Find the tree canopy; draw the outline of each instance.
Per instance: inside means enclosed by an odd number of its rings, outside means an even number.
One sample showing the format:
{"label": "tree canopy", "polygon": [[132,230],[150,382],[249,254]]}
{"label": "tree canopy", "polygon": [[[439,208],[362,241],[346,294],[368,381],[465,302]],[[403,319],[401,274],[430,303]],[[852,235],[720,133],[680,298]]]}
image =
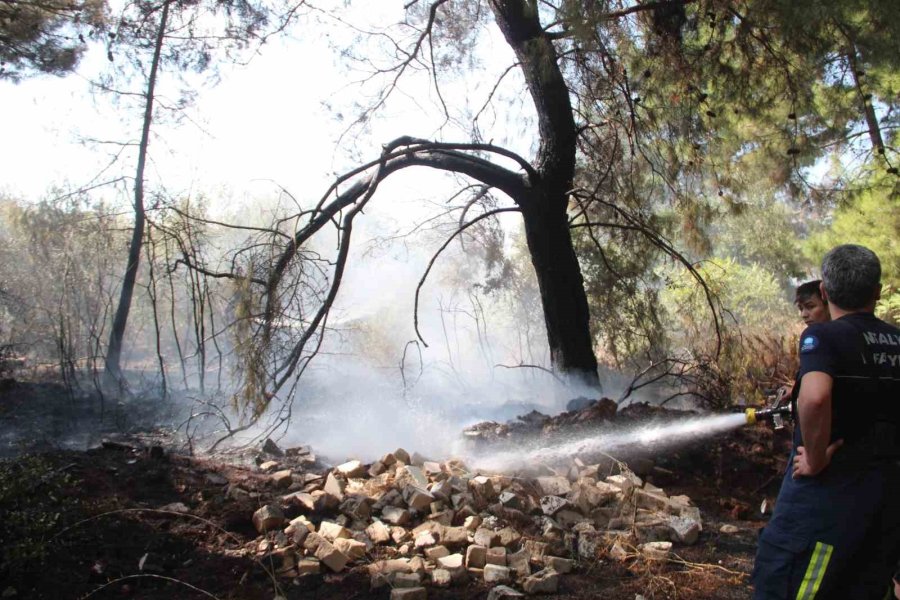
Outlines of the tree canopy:
{"label": "tree canopy", "polygon": [[1,0],[0,5],[0,78],[10,79],[15,81],[39,73],[62,75],[73,69],[87,47],[87,40],[105,32],[107,21],[107,8],[105,0]]}

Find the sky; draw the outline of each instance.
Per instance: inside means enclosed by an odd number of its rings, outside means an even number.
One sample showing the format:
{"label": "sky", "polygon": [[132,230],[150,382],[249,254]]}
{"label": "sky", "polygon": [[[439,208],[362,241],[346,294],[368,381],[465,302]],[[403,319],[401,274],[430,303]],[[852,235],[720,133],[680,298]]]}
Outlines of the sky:
{"label": "sky", "polygon": [[[162,183],[170,194],[199,193],[223,197],[226,203],[243,196],[271,195],[276,183],[299,197],[318,197],[336,173],[355,165],[349,152],[368,160],[377,156],[380,145],[403,133],[434,139],[441,119],[434,109],[434,90],[420,74],[413,74],[371,125],[366,137],[337,140],[354,114],[352,103],[362,100],[366,90],[351,83],[360,73],[351,73],[328,42],[346,43],[346,28],[324,22],[314,26],[308,20],[261,48],[248,65],[222,65],[217,84],[191,79],[197,96],[177,124],[164,117],[156,122],[150,149],[151,163],[147,178],[150,185]],[[104,48],[88,54],[76,73],[66,77],[38,76],[18,83],[0,82],[0,128],[7,143],[0,145],[0,192],[30,203],[42,199],[55,184],[78,188],[116,177],[116,169],[103,170],[120,147],[114,142],[137,141],[141,114],[110,102],[110,97],[91,92],[90,80],[107,68]],[[499,72],[513,61],[509,49],[488,36],[480,51],[484,74],[444,82],[450,103],[464,105],[470,96],[481,98],[492,83],[491,72]],[[389,22],[401,18],[403,2],[382,0],[356,16],[363,22]],[[405,186],[434,190],[433,178],[404,176]],[[170,77],[162,86],[161,102],[173,102],[175,87]],[[445,130],[444,136],[454,140],[467,139],[463,134]],[[121,167],[126,175],[133,171],[133,160],[124,160]]]}

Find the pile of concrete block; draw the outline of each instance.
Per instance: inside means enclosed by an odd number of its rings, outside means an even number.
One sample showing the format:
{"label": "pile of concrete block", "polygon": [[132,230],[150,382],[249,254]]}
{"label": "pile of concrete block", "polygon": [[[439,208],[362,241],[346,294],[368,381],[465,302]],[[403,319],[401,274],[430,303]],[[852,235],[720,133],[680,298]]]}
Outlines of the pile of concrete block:
{"label": "pile of concrete block", "polygon": [[296,578],[319,573],[338,573],[353,569],[366,570],[373,588],[390,586],[392,598],[427,598],[427,588],[457,586],[474,579],[494,588],[496,598],[557,592],[562,576],[598,560],[667,560],[674,544],[695,544],[703,528],[699,511],[686,496],[670,496],[625,468],[584,464],[577,459],[564,470],[545,467],[526,476],[472,472],[459,460],[436,462],[398,448],[370,465],[354,460],[316,472],[304,472],[295,465],[286,468],[276,459],[259,466],[267,475],[271,501],[254,512],[253,523],[260,535],[252,550],[275,566],[279,577]]}

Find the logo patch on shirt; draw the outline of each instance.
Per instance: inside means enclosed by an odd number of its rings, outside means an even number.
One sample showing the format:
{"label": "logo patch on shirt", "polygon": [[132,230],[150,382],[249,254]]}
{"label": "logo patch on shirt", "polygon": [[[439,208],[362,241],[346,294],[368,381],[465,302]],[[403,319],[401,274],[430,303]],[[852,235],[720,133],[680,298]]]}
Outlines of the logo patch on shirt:
{"label": "logo patch on shirt", "polygon": [[811,352],[816,349],[819,345],[819,341],[817,337],[813,335],[806,335],[802,340],[800,347],[800,353],[806,353]]}

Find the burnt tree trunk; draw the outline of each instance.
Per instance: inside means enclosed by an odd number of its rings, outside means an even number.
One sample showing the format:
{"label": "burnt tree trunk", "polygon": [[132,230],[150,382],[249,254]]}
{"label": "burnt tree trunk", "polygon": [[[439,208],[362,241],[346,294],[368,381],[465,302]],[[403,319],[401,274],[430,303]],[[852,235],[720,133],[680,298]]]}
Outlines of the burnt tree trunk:
{"label": "burnt tree trunk", "polygon": [[566,211],[555,203],[547,202],[536,202],[533,206],[523,207],[523,216],[528,247],[539,285],[552,363],[555,370],[577,376],[590,385],[598,385],[597,366],[589,325],[589,310],[579,263],[572,244]]}
{"label": "burnt tree trunk", "polygon": [[146,219],[144,201],[144,175],[149,144],[157,79],[162,50],[164,44],[170,4],[168,0],[162,6],[153,56],[147,80],[141,140],[139,145],[134,187],[134,201],[135,221],[128,253],[128,259],[116,311],[110,333],[105,366],[105,386],[111,389],[124,385],[120,365],[123,341],[131,306],[140,260]]}
{"label": "burnt tree trunk", "polygon": [[555,370],[577,376],[593,386],[598,384],[597,365],[589,325],[589,312],[582,274],[572,242],[567,217],[568,196],[573,186],[576,158],[576,128],[568,89],[558,64],[559,59],[552,41],[541,26],[537,5],[534,0],[492,0],[491,4],[497,23],[520,62],[528,89],[537,110],[540,141],[535,167],[536,175],[530,182],[528,192],[514,199],[522,210],[528,247],[539,284],[552,363]]}

